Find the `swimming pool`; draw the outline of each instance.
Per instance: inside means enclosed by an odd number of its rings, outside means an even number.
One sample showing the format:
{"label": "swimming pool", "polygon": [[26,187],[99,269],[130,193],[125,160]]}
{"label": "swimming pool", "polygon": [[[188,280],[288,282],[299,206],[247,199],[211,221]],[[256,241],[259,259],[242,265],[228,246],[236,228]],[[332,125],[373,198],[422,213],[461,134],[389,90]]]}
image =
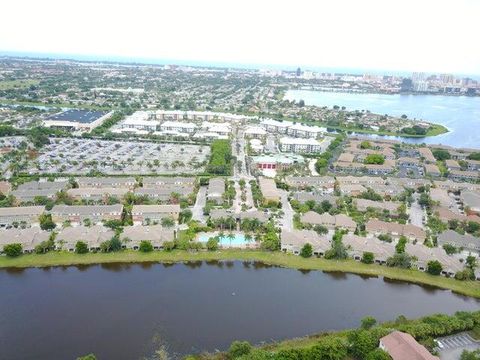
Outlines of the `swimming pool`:
{"label": "swimming pool", "polygon": [[[252,239],[250,242],[246,240],[244,234],[239,233],[235,233],[233,238],[228,238],[228,234],[224,234],[220,239],[219,245],[223,247],[239,247],[244,246],[255,241]],[[210,238],[212,238],[216,236],[216,234],[201,234],[198,240],[203,243],[207,242]]]}

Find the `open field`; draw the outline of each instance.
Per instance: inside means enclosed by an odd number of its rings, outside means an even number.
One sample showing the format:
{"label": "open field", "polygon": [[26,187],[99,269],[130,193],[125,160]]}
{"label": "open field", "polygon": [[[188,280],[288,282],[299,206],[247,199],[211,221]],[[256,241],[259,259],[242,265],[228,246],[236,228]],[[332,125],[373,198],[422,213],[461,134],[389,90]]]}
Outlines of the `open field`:
{"label": "open field", "polygon": [[172,252],[160,251],[145,253],[130,251],[125,251],[113,253],[99,253],[79,254],[59,252],[53,252],[42,255],[33,254],[29,255],[23,255],[17,258],[0,257],[0,268],[11,267],[17,267],[21,268],[34,267],[62,266],[122,262],[126,263],[143,262],[175,262],[221,260],[249,260],[260,261],[268,264],[297,269],[312,270],[334,271],[384,277],[394,280],[404,281],[447,289],[463,295],[480,298],[480,282],[472,281],[460,281],[440,276],[434,276],[415,270],[408,270],[376,265],[368,265],[351,260],[336,261],[319,258],[311,258],[305,259],[298,256],[286,254],[279,252],[273,252],[242,250],[233,250],[191,252],[177,250]]}
{"label": "open field", "polygon": [[0,104],[10,105],[27,106],[36,106],[52,108],[69,108],[76,109],[80,108],[86,110],[112,110],[112,108],[107,106],[103,106],[84,104],[78,105],[80,104],[74,104],[63,102],[48,103],[37,101],[24,101],[5,99],[1,99]]}
{"label": "open field", "polygon": [[0,90],[21,89],[26,88],[30,86],[39,84],[40,80],[14,80],[10,81],[0,81]]}

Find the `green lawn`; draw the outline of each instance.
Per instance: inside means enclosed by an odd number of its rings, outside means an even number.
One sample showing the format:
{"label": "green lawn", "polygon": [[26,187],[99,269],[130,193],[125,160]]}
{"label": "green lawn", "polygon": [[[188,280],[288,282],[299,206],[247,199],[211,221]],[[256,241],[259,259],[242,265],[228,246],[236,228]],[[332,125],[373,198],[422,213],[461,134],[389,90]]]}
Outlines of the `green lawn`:
{"label": "green lawn", "polygon": [[426,136],[435,136],[449,132],[449,130],[445,127],[443,125],[437,124],[432,124],[432,128],[428,130]]}
{"label": "green lawn", "polygon": [[378,131],[367,129],[353,128],[342,126],[332,126],[322,122],[316,121],[302,121],[300,122],[310,125],[322,126],[323,127],[350,132],[354,132],[364,134],[372,134],[388,136],[393,136],[415,138],[421,138],[440,135],[441,134],[449,132],[447,128],[441,125],[437,124],[432,124],[432,128],[424,135],[415,135],[403,133],[399,133],[388,131]]}
{"label": "green lawn", "polygon": [[32,85],[36,85],[41,81],[37,80],[13,80],[9,81],[0,81],[0,90],[19,89],[27,88],[28,87]]}
{"label": "green lawn", "polygon": [[367,265],[351,260],[336,261],[319,258],[313,258],[305,259],[298,256],[286,254],[279,252],[268,252],[257,250],[236,250],[232,249],[213,252],[202,251],[198,252],[192,252],[176,250],[171,252],[159,251],[144,253],[133,251],[123,251],[115,253],[90,253],[81,255],[72,253],[60,252],[53,252],[42,255],[33,254],[29,255],[23,255],[17,258],[0,257],[0,267],[40,267],[122,262],[126,263],[143,262],[175,262],[213,260],[251,260],[260,261],[268,264],[297,269],[335,271],[385,277],[391,279],[434,286],[439,288],[448,289],[461,294],[473,297],[480,298],[480,281],[460,281],[439,276],[434,276],[415,270],[408,270],[376,265]]}
{"label": "green lawn", "polygon": [[83,104],[81,105],[75,104],[75,105],[68,103],[50,103],[52,104],[47,103],[30,101],[22,101],[6,99],[0,99],[0,104],[8,104],[24,106],[42,106],[54,108],[67,108],[93,110],[113,110],[109,107]]}

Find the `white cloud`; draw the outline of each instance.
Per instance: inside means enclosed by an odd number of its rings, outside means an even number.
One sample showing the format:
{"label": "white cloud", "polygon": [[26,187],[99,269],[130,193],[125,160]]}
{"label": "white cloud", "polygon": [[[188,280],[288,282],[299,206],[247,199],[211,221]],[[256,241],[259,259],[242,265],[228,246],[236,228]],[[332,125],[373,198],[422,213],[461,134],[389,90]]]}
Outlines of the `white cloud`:
{"label": "white cloud", "polygon": [[261,64],[274,64],[325,67],[340,67],[393,70],[473,73],[480,74],[480,47],[476,38],[480,0],[405,0],[383,1],[379,0],[275,1],[250,0],[224,1],[214,0],[116,1],[88,0],[82,1],[30,0],[2,2],[2,20],[0,24],[0,50],[99,55],[114,55],[132,57]]}

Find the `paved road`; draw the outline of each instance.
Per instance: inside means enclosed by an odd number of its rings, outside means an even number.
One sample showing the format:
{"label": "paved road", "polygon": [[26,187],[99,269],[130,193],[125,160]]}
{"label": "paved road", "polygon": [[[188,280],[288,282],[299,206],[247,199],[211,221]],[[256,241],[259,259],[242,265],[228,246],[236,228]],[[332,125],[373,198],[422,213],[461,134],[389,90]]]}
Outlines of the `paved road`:
{"label": "paved road", "polygon": [[247,207],[251,207],[253,210],[256,209],[256,208],[254,204],[252,192],[250,183],[247,180],[246,182],[246,187],[245,185],[246,195],[246,201]]}
{"label": "paved road", "polygon": [[201,186],[198,192],[197,196],[196,201],[192,209],[192,219],[195,220],[202,222],[205,222],[206,220],[205,216],[203,214],[203,208],[205,207],[206,203],[206,192],[207,188],[205,186]]}
{"label": "paved road", "polygon": [[[246,151],[245,153],[246,142],[243,130],[239,129],[237,133],[235,128],[232,132],[233,133],[232,144],[232,154],[237,158],[237,162],[239,161],[241,162],[241,166],[239,170],[236,162],[234,166],[234,172],[231,180],[238,180],[242,178],[247,181],[253,179],[250,173],[250,171],[246,164]],[[238,142],[239,146],[236,146]]]}
{"label": "paved road", "polygon": [[242,204],[241,197],[241,189],[239,184],[238,181],[235,181],[234,186],[236,193],[235,198],[233,202],[233,206],[234,212],[238,213],[241,212],[241,202]]}

